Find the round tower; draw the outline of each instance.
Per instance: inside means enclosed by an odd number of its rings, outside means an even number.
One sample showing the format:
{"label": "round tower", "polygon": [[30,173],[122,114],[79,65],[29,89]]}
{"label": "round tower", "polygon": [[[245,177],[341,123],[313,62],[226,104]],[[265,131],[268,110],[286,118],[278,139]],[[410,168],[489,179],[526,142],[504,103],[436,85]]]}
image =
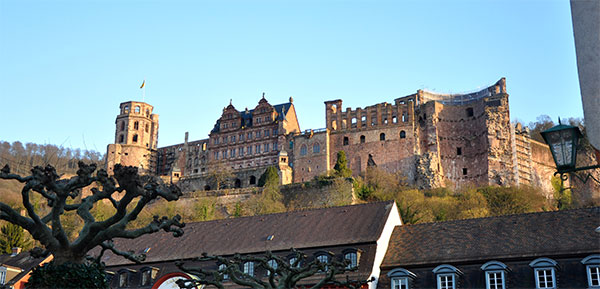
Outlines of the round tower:
{"label": "round tower", "polygon": [[153,113],[153,106],[144,102],[128,101],[120,104],[120,112],[117,116],[115,122],[115,139],[114,144],[109,145],[107,151],[107,171],[112,175],[114,165],[119,164],[138,167],[140,173],[147,174],[153,174],[155,170],[154,165],[154,161],[156,154],[158,135],[158,115]]}

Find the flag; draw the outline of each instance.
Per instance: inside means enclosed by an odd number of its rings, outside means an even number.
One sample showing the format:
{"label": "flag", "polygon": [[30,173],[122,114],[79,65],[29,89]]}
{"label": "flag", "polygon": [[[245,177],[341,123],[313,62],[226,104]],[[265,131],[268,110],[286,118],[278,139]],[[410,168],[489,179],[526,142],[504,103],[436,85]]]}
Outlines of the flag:
{"label": "flag", "polygon": [[145,84],[145,79],[140,87],[140,89],[144,88]]}

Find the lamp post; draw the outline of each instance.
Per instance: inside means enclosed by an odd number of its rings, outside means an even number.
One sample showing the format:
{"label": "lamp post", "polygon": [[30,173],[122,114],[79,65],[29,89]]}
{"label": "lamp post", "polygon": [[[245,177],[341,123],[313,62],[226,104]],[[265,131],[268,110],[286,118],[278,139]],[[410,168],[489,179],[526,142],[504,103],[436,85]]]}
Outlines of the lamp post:
{"label": "lamp post", "polygon": [[[549,146],[557,168],[555,175],[560,174],[561,178],[563,181],[567,179],[567,173],[573,173],[578,171],[595,169],[600,168],[600,165],[588,166],[577,168],[576,169],[577,146],[582,135],[578,127],[562,124],[559,117],[559,125],[553,127],[540,133],[544,140]],[[583,179],[576,174],[573,174],[585,184],[589,178],[591,178],[600,184],[600,181],[596,180],[590,173]]]}

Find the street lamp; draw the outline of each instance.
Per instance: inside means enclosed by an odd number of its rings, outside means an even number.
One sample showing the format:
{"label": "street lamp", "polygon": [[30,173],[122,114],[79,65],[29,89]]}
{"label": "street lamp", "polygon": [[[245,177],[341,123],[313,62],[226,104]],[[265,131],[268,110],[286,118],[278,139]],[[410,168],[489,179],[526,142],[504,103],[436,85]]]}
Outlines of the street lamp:
{"label": "street lamp", "polygon": [[[544,140],[549,146],[557,168],[557,172],[554,174],[561,174],[561,179],[566,180],[566,173],[571,173],[583,170],[587,170],[600,168],[600,165],[581,167],[576,169],[577,146],[582,135],[578,127],[562,124],[559,118],[559,125],[553,127],[540,133]],[[585,183],[590,178],[591,178],[598,182],[590,173],[584,180],[575,174],[580,179]]]}

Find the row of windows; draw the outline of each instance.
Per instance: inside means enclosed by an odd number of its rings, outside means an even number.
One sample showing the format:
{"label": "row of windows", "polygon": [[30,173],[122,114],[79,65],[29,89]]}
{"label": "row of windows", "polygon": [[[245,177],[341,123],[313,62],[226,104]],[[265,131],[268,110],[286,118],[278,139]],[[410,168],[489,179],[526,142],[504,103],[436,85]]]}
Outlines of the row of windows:
{"label": "row of windows", "polygon": [[[137,114],[141,113],[141,107],[139,106],[135,106],[134,108],[134,112]],[[124,114],[125,113],[129,113],[129,105],[125,105],[123,109]],[[149,109],[146,109],[146,116],[149,117],[150,113]]]}
{"label": "row of windows", "polygon": [[[347,269],[352,269],[358,267],[358,262],[359,258],[358,251],[354,251],[352,252],[348,252],[344,254],[344,259],[348,261]],[[255,263],[251,261],[242,264],[242,272],[246,274],[251,276],[255,276]],[[325,253],[320,253],[314,257],[320,262],[326,264],[330,262],[331,255]],[[229,279],[229,275],[225,273],[227,265],[223,264],[218,265],[218,269],[223,275],[223,279]],[[296,257],[289,257],[288,261],[290,265],[298,267],[302,265]],[[275,270],[277,269],[278,265],[276,260],[272,259],[267,262],[268,266]],[[265,275],[269,276],[271,271],[265,268]],[[325,267],[325,271],[329,268]]]}
{"label": "row of windows", "polygon": [[[343,139],[343,145],[350,145],[349,138],[345,136]],[[386,134],[384,133],[380,133],[379,138],[380,141],[385,141],[386,139]],[[402,139],[406,138],[406,132],[402,130],[399,134],[399,138]],[[366,141],[366,137],[363,135],[361,135],[359,139],[360,139],[360,143],[365,143]]]}
{"label": "row of windows", "polygon": [[[139,130],[140,128],[140,126],[139,121],[135,121],[134,124],[134,130]],[[126,122],[122,121],[120,123],[120,131],[124,131],[125,129],[125,123]],[[145,132],[149,132],[149,124],[147,123],[145,123]],[[144,123],[142,123],[142,126],[144,126]]]}
{"label": "row of windows", "polygon": [[[376,126],[378,122],[377,115],[373,114],[371,118],[371,126]],[[367,117],[366,115],[362,115],[360,119],[361,123],[361,126],[366,126],[367,124]],[[356,129],[357,125],[357,121],[358,121],[357,117],[353,117],[351,120],[351,127]],[[402,122],[408,122],[408,118],[406,114],[402,114],[401,119]],[[392,118],[391,122],[395,124],[398,123],[398,117],[396,116],[392,116]],[[389,123],[387,117],[384,117],[381,123],[386,125]],[[341,125],[342,125],[342,129],[346,129],[346,121],[347,120],[343,119]],[[336,120],[332,121],[332,126],[335,130],[337,125],[337,124]]]}
{"label": "row of windows", "polygon": [[[543,289],[558,288],[556,272],[557,262],[548,258],[538,258],[530,263],[529,266],[534,269],[534,276],[536,288]],[[486,285],[486,289],[507,289],[506,280],[508,271],[508,267],[503,263],[498,261],[491,261],[484,264],[481,268],[485,275]],[[451,265],[445,264],[439,266],[432,270],[436,277],[437,289],[456,289],[459,277],[463,272]],[[600,288],[600,255],[590,255],[581,261],[586,267],[586,272],[588,283],[588,288]],[[418,277],[413,273],[402,268],[398,268],[390,271],[387,275],[391,278],[391,289],[411,289],[412,281]]]}
{"label": "row of windows", "polygon": [[[141,269],[141,277],[139,280],[139,285],[144,286],[149,286],[158,274],[158,268],[150,267],[145,267]],[[132,285],[133,274],[137,272],[134,270],[124,269],[119,271],[118,276],[118,287],[122,288],[129,287]],[[114,273],[107,272],[107,279],[109,283]]]}
{"label": "row of windows", "polygon": [[[314,143],[312,146],[312,151],[315,155],[316,154],[320,153],[320,144],[318,143]],[[307,151],[307,146],[303,144],[300,148],[300,154],[301,156],[305,156],[306,155],[308,150]]]}
{"label": "row of windows", "polygon": [[221,144],[232,143],[236,143],[236,141],[243,142],[245,136],[247,141],[253,139],[253,135],[254,135],[254,139],[257,139],[261,137],[261,135],[264,137],[270,137],[271,135],[271,131],[273,136],[277,136],[278,132],[278,128],[273,128],[275,129],[269,130],[257,131],[253,133],[251,132],[244,134],[235,135],[216,138],[213,141],[214,144],[218,144],[223,143]]}
{"label": "row of windows", "polygon": [[255,154],[266,153],[270,151],[270,150],[275,151],[277,150],[277,143],[275,142],[271,144],[268,143],[263,145],[259,144],[254,146],[254,153],[253,150],[253,146],[235,148],[229,150],[225,150],[220,152],[213,152],[214,159],[222,159],[240,157],[244,155],[250,155]]}

